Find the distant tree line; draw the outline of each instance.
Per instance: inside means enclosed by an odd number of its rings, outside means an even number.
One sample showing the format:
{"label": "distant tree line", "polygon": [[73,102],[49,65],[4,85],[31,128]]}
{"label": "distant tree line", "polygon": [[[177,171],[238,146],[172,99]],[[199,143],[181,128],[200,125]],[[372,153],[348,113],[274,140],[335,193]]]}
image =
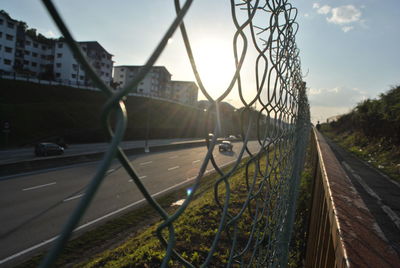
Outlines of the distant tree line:
{"label": "distant tree line", "polygon": [[338,131],[342,132],[347,130],[360,132],[369,138],[378,139],[382,139],[390,144],[400,145],[400,85],[399,85],[392,88],[387,92],[380,95],[378,99],[368,99],[361,102],[349,113],[341,117],[336,121],[332,122],[330,125]]}

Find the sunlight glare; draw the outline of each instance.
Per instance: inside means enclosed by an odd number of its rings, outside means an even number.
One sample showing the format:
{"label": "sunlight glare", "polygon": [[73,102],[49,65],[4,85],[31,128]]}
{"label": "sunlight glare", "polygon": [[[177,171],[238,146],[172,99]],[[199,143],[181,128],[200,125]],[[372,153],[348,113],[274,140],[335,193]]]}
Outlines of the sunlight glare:
{"label": "sunlight glare", "polygon": [[194,56],[199,73],[203,83],[207,90],[213,98],[219,97],[226,89],[228,87],[235,72],[232,45],[221,40],[211,39],[204,39],[199,42],[197,42],[193,49]]}

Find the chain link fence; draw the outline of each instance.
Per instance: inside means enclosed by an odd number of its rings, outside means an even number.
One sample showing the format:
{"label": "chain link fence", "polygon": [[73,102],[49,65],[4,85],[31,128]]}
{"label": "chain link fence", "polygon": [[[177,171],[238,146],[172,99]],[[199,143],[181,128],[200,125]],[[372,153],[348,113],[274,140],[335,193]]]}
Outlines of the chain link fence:
{"label": "chain link fence", "polygon": [[[42,0],[48,11],[64,37],[75,57],[83,67],[93,82],[108,98],[101,115],[102,123],[109,136],[109,147],[88,186],[84,196],[66,224],[56,243],[41,264],[42,268],[52,266],[64,247],[92,200],[113,160],[117,158],[147,201],[163,220],[157,229],[157,235],[161,243],[165,248],[165,254],[161,266],[166,268],[172,259],[186,267],[194,267],[176,248],[176,220],[184,213],[201,183],[208,164],[212,163],[219,177],[214,183],[215,201],[220,209],[220,215],[218,227],[206,257],[202,262],[201,267],[208,267],[221,239],[227,240],[229,245],[226,266],[273,267],[286,266],[300,175],[304,162],[305,149],[310,126],[309,108],[300,67],[299,52],[294,39],[299,26],[296,21],[297,9],[286,0],[264,0],[230,1],[232,20],[236,30],[233,37],[233,51],[236,69],[226,90],[218,98],[213,99],[202,82],[202,78],[197,69],[191,46],[190,38],[184,23],[184,16],[190,8],[193,0],[187,0],[181,5],[179,0],[174,0],[176,16],[145,65],[128,85],[119,91],[113,90],[101,80],[84,56],[51,0]],[[141,181],[120,145],[127,126],[126,108],[123,100],[142,80],[159,57],[173,34],[180,30],[197,83],[202,93],[212,105],[207,112],[210,117],[214,117],[215,125],[204,133],[214,133],[207,136],[207,152],[189,194],[181,207],[172,214],[168,214],[151,195]],[[236,161],[227,171],[219,167],[212,154],[221,130],[221,119],[218,106],[235,89],[239,94],[243,107],[240,118],[240,128],[242,132],[243,145]],[[243,162],[247,171],[252,167],[253,172],[245,172],[245,194],[238,209],[232,210],[230,178],[241,167]],[[254,76],[256,88],[249,89],[241,81],[242,67],[247,54],[250,50],[255,51],[257,56],[254,62]],[[256,139],[261,147],[257,152],[251,152],[248,147],[249,139]],[[245,213],[250,219],[248,232],[242,232],[242,219]],[[239,22],[238,12],[247,17],[243,22]],[[255,24],[256,17],[266,25]],[[245,97],[252,94],[251,100],[247,102]],[[114,115],[117,120],[110,120]],[[244,157],[246,152],[250,157]]]}

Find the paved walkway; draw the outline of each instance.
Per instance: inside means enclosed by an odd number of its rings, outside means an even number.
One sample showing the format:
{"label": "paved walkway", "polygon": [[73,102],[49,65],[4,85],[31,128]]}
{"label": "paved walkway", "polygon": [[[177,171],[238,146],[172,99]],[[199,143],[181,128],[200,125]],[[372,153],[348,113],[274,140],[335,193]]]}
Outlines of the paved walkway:
{"label": "paved walkway", "polygon": [[384,238],[400,256],[400,183],[392,180],[388,177],[368,164],[342,148],[327,138],[326,138],[335,155],[341,164],[373,216],[375,217],[378,224],[384,234]]}

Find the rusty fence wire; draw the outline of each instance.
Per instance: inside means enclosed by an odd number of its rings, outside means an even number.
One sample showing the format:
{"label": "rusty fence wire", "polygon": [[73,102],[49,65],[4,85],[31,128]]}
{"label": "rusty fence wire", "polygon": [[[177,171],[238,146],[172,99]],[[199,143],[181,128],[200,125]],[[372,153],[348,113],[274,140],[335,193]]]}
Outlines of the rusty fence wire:
{"label": "rusty fence wire", "polygon": [[[166,250],[161,267],[167,267],[171,259],[186,267],[195,267],[184,258],[176,248],[176,221],[188,207],[202,180],[208,164],[212,163],[220,178],[214,182],[215,200],[220,209],[219,225],[206,257],[202,262],[201,267],[209,266],[223,233],[231,245],[226,262],[227,267],[238,265],[248,267],[277,267],[286,266],[292,227],[294,222],[295,206],[310,124],[309,108],[300,66],[299,51],[296,45],[295,38],[298,28],[296,20],[298,10],[287,0],[230,0],[232,20],[236,30],[233,36],[233,51],[236,69],[228,86],[218,98],[213,99],[202,82],[202,78],[197,69],[189,35],[184,23],[184,16],[190,8],[193,0],[186,0],[182,6],[179,0],[174,0],[176,16],[144,66],[130,83],[120,91],[115,91],[103,82],[88,62],[51,0],[42,0],[48,11],[64,37],[74,55],[93,82],[108,98],[101,115],[102,123],[109,136],[109,146],[82,199],[65,225],[62,232],[53,247],[41,263],[42,268],[52,266],[64,247],[92,200],[113,160],[117,158],[149,204],[164,220],[157,230],[157,236]],[[127,114],[123,99],[134,88],[140,83],[157,60],[175,31],[180,30],[197,84],[203,94],[212,105],[208,112],[209,117],[215,117],[213,129],[207,129],[206,134],[212,131],[213,135],[207,135],[207,151],[196,178],[191,186],[192,190],[180,208],[171,215],[166,212],[152,196],[142,183],[123,150],[119,146],[127,126]],[[236,162],[226,172],[214,160],[213,151],[220,133],[221,120],[218,106],[233,91],[237,91],[244,108],[241,112],[240,126],[242,131],[243,145]],[[245,180],[247,187],[245,198],[241,201],[241,208],[234,213],[229,209],[231,196],[230,179],[244,161],[246,168],[254,166],[254,173],[246,172]],[[241,75],[243,63],[249,51],[254,51],[258,54],[253,65],[256,88],[250,88],[242,83]],[[250,232],[242,233],[240,221],[245,212],[251,217]],[[261,148],[256,152],[251,152],[248,147],[249,138],[256,138]],[[243,22],[239,22],[239,13],[247,18]],[[246,101],[246,96],[252,95],[251,101]],[[116,117],[115,123],[111,126],[111,119]],[[244,243],[237,243],[239,237]],[[244,158],[245,152],[250,156]]]}

